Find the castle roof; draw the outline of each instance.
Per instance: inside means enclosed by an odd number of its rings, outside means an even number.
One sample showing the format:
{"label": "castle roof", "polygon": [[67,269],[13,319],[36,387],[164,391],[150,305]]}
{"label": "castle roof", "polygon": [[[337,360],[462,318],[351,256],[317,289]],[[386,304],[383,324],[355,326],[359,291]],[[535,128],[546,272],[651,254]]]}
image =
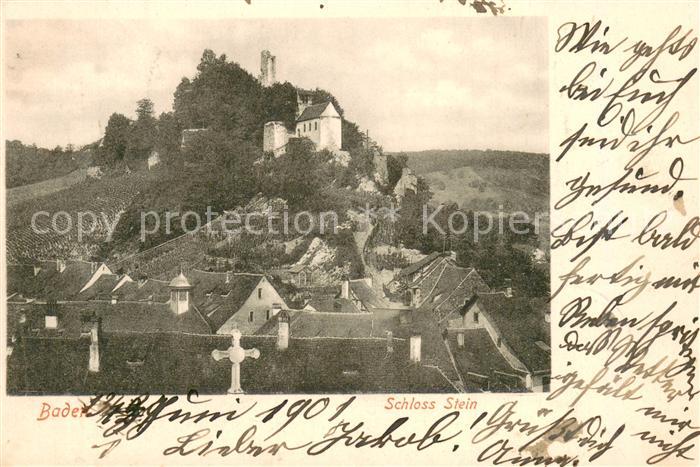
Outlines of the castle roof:
{"label": "castle roof", "polygon": [[330,105],[334,107],[332,103],[329,101],[324,103],[311,105],[305,108],[304,110],[298,118],[296,122],[300,122],[313,119],[320,118],[325,110]]}

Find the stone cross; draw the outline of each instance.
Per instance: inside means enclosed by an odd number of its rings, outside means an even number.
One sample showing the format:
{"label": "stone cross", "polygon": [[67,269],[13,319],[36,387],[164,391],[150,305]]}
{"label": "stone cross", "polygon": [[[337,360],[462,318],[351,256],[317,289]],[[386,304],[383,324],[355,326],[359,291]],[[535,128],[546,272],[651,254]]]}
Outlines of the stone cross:
{"label": "stone cross", "polygon": [[235,328],[231,333],[232,339],[232,346],[225,350],[213,350],[211,355],[214,360],[218,361],[227,357],[231,362],[232,366],[231,381],[231,386],[228,390],[228,394],[243,394],[244,392],[241,387],[240,380],[240,363],[247,357],[255,359],[259,358],[260,354],[259,350],[255,348],[251,349],[243,349],[240,345],[241,332]]}

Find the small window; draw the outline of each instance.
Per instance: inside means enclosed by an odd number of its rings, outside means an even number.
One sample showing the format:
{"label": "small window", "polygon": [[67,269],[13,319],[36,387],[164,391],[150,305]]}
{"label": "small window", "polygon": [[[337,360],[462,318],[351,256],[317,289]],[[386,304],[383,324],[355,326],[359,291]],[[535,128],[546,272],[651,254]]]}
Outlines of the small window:
{"label": "small window", "polygon": [[258,299],[261,299],[262,297],[262,288],[258,288]]}
{"label": "small window", "polygon": [[297,136],[300,136],[301,132],[300,129],[297,129]]}
{"label": "small window", "polygon": [[271,310],[267,310],[266,313],[266,320],[269,320],[271,317]]}
{"label": "small window", "polygon": [[303,128],[304,128],[304,132],[308,131],[307,130],[307,127],[305,122]]}
{"label": "small window", "polygon": [[475,311],[473,315],[474,324],[475,323],[479,323],[479,315],[478,311]]}
{"label": "small window", "polygon": [[315,122],[314,125],[314,130],[318,130],[318,122]]}
{"label": "small window", "polygon": [[254,312],[252,311],[249,312],[248,321],[252,323],[254,320]]}
{"label": "small window", "polygon": [[497,342],[496,344],[499,349],[501,346],[501,344],[502,342],[500,337],[497,338]]}

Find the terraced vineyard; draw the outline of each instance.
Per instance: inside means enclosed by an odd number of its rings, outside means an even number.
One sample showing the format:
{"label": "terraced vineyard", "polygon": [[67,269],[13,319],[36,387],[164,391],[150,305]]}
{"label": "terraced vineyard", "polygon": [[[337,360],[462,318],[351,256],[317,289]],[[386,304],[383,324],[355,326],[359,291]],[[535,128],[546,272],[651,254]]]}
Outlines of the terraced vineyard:
{"label": "terraced vineyard", "polygon": [[169,280],[177,274],[180,267],[191,268],[197,266],[203,259],[212,242],[200,231],[185,234],[170,241],[110,264],[114,271],[122,270],[135,276],[145,275],[150,278]]}
{"label": "terraced vineyard", "polygon": [[[114,225],[117,218],[138,194],[140,188],[146,181],[147,174],[135,173],[113,178],[98,180],[86,180],[63,190],[44,196],[25,201],[8,207],[7,224],[7,260],[14,263],[59,258],[88,258],[107,237],[109,230],[108,225]],[[82,214],[82,237],[79,241],[79,213],[93,212],[95,219],[89,214]],[[35,216],[35,228],[32,227],[32,216]]]}

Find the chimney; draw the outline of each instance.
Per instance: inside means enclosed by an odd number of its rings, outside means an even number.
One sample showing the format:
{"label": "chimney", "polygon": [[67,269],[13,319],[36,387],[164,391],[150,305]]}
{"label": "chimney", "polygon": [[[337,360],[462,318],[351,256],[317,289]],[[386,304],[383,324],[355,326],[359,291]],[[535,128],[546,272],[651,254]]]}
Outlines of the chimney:
{"label": "chimney", "polygon": [[41,267],[38,265],[34,265],[33,268],[33,276],[36,277],[39,273],[41,271]]}
{"label": "chimney", "polygon": [[60,273],[62,273],[66,268],[66,264],[64,260],[58,259],[56,261],[56,270]]}
{"label": "chimney", "polygon": [[48,329],[57,329],[58,325],[58,317],[54,314],[49,314],[45,315],[45,328]]}
{"label": "chimney", "polygon": [[410,361],[418,364],[421,360],[421,335],[412,335],[409,342],[410,348]]}
{"label": "chimney", "polygon": [[278,350],[283,351],[287,349],[289,345],[289,324],[290,318],[289,313],[285,310],[278,313],[278,331],[277,346]]}
{"label": "chimney", "polygon": [[231,283],[230,282],[230,277],[231,279],[230,273],[231,275],[230,271],[226,271],[225,282],[227,284]]}
{"label": "chimney", "polygon": [[90,372],[100,372],[100,356],[99,343],[101,336],[101,322],[100,318],[94,318],[91,324],[90,338],[89,363],[88,368]]}
{"label": "chimney", "polygon": [[387,353],[393,353],[394,349],[393,344],[393,332],[391,331],[387,331],[386,343],[387,345]]}
{"label": "chimney", "polygon": [[341,298],[345,299],[349,299],[350,297],[350,289],[349,280],[345,280],[342,282],[341,289]]}
{"label": "chimney", "polygon": [[97,268],[97,263],[95,262],[91,262],[91,274],[94,274],[96,272]]}
{"label": "chimney", "polygon": [[113,305],[117,303],[118,301],[118,296],[116,295],[112,295],[110,301],[111,304]]}
{"label": "chimney", "polygon": [[458,348],[464,348],[465,340],[464,332],[463,331],[459,331],[457,334],[457,342]]}
{"label": "chimney", "polygon": [[509,298],[513,296],[512,291],[512,283],[511,279],[505,279],[505,291],[504,289],[505,296]]}
{"label": "chimney", "polygon": [[53,300],[46,302],[47,309],[45,315],[45,329],[58,329],[58,314],[56,309],[57,303]]}

